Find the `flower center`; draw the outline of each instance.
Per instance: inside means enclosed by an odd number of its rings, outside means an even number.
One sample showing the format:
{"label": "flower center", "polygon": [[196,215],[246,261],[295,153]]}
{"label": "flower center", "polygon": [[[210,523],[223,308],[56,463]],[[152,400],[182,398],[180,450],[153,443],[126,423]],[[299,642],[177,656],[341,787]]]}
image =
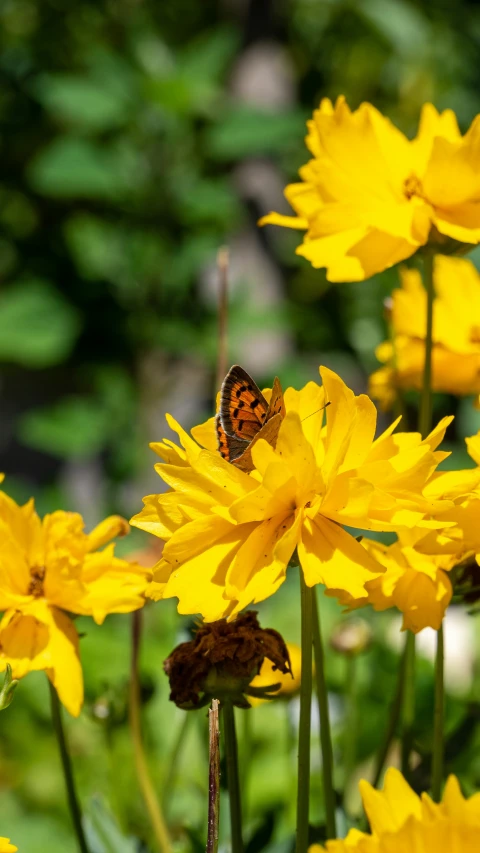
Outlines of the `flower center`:
{"label": "flower center", "polygon": [[473,344],[480,344],[480,327],[475,325],[471,328],[470,333],[470,342]]}
{"label": "flower center", "polygon": [[28,594],[32,595],[36,598],[41,598],[44,594],[44,581],[46,570],[44,566],[33,566],[30,571],[31,580],[28,589]]}
{"label": "flower center", "polygon": [[408,200],[415,196],[420,198],[425,199],[422,184],[418,177],[412,172],[409,177],[404,181],[404,194]]}

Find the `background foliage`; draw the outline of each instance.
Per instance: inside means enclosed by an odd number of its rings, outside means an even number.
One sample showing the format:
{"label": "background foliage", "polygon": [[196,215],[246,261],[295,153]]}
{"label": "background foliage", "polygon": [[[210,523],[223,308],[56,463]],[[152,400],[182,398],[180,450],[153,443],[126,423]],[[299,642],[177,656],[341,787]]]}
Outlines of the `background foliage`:
{"label": "background foliage", "polygon": [[[0,112],[2,129],[0,171],[0,470],[7,471],[6,490],[20,500],[35,494],[40,512],[60,507],[82,510],[90,526],[108,511],[129,515],[139,509],[142,496],[158,487],[146,443],[165,435],[163,412],[170,411],[186,425],[196,423],[213,407],[216,315],[215,254],[223,243],[231,247],[230,356],[267,383],[277,371],[286,384],[314,378],[320,361],[334,368],[359,392],[376,363],[373,350],[385,335],[381,301],[396,282],[392,272],[366,283],[333,287],[293,253],[298,235],[255,228],[258,216],[270,209],[287,209],[280,190],[305,160],[304,122],[321,97],[344,93],[353,106],[370,99],[406,131],[413,134],[423,101],[454,108],[464,128],[480,109],[480,10],[474,2],[387,0],[249,0],[76,0],[4,0],[0,9]],[[129,618],[111,616],[100,630],[85,620],[82,648],[87,691],[86,711],[70,730],[81,793],[88,806],[96,851],[146,851],[152,838],[135,783],[125,707],[129,654]],[[0,718],[0,826],[27,853],[73,850],[43,677],[32,675],[22,682],[12,707]],[[191,714],[181,754],[171,762],[184,714],[170,705],[161,661],[190,627],[170,602],[148,608],[142,665],[148,747],[158,787],[166,791],[166,807],[180,850],[203,846],[205,831],[205,716]],[[293,828],[293,739],[297,706],[259,706],[239,719],[249,751],[247,818],[248,853],[268,843],[271,849],[289,850]],[[449,763],[469,792],[480,784],[479,708],[472,680],[477,636],[475,620],[463,618],[452,640],[464,678],[448,721],[453,740]],[[361,663],[358,691],[359,772],[367,772],[393,689],[397,653],[389,642],[392,616],[373,617],[376,641]],[[293,572],[287,586],[261,609],[262,623],[282,630],[287,640],[299,640],[297,609],[290,603],[298,582]],[[466,461],[461,439],[480,427],[470,401],[437,400],[437,414],[456,411],[456,425],[449,435],[456,467]],[[332,652],[328,664],[341,785],[342,719],[345,708],[345,661]],[[432,671],[425,657],[419,668],[418,753],[429,746]],[[312,820],[322,825],[319,766],[314,760]],[[340,611],[327,599],[324,605],[328,628],[338,621]],[[359,805],[350,785],[346,814],[355,816]],[[125,548],[142,548],[147,540],[134,533]]]}

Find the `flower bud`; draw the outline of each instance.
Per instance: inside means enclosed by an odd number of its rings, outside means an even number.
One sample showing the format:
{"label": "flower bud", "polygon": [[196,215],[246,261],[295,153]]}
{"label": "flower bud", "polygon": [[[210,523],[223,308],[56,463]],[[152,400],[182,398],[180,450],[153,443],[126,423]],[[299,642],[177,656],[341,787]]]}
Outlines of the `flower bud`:
{"label": "flower bud", "polygon": [[11,704],[15,690],[19,682],[18,680],[12,678],[12,669],[10,664],[6,664],[6,669],[3,686],[0,690],[0,710],[4,710]]}
{"label": "flower bud", "polygon": [[360,618],[352,618],[341,622],[337,625],[332,634],[330,640],[331,647],[336,651],[347,656],[351,656],[359,654],[366,650],[371,643],[372,633],[370,626],[366,621]]}

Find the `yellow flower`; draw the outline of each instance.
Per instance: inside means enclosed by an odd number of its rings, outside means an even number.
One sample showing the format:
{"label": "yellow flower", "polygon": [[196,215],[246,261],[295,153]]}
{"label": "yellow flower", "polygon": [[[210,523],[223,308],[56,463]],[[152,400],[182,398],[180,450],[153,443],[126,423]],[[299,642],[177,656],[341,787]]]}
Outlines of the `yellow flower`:
{"label": "yellow flower", "polygon": [[14,853],[19,849],[10,843],[10,839],[4,837],[0,837],[0,853]]}
{"label": "yellow flower", "polygon": [[345,839],[327,841],[325,848],[315,844],[317,853],[458,853],[477,853],[480,828],[480,793],[467,799],[463,797],[458,781],[452,774],[447,781],[441,804],[435,804],[425,792],[420,797],[412,790],[398,770],[391,768],[386,773],[383,791],[376,791],[367,781],[361,781],[359,785],[365,811],[370,823],[371,835],[352,829]]}
{"label": "yellow flower", "polygon": [[[287,566],[296,549],[307,584],[343,589],[354,597],[366,596],[364,585],[383,568],[342,525],[363,529],[388,530],[422,525],[424,517],[444,507],[444,501],[423,497],[422,490],[445,454],[436,450],[451,419],[445,419],[423,442],[419,433],[392,434],[393,426],[375,440],[376,408],[366,395],[355,396],[335,373],[322,367],[323,388],[310,381],[300,392],[289,387],[284,394],[286,410],[275,449],[261,439],[252,448],[254,469],[249,475],[225,461],[215,449],[203,449],[168,415],[168,423],[179,435],[181,447],[168,440],[152,446],[164,461],[155,468],[170,490],[144,499],[145,508],[130,523],[167,541],[149,594],[155,598],[179,597],[179,613],[201,613],[207,621],[233,616],[240,610],[273,594],[285,579]],[[214,448],[213,427],[209,423],[194,431]],[[329,402],[323,427],[324,401]],[[429,521],[428,526],[442,526]]]}
{"label": "yellow flower", "polygon": [[[301,682],[301,650],[298,645],[291,643],[286,643],[289,655],[291,667],[291,673],[283,673],[267,658],[264,660],[259,673],[251,682],[251,687],[258,688],[264,688],[274,684],[280,684],[279,689],[275,692],[275,697],[281,697],[288,698],[299,691]],[[263,704],[266,700],[253,697],[249,697],[249,701],[252,706]]]}
{"label": "yellow flower", "polygon": [[4,493],[0,491],[0,610],[5,611],[0,624],[0,670],[11,664],[14,678],[20,678],[33,670],[44,670],[55,687],[62,702],[75,717],[79,714],[83,700],[83,680],[79,654],[77,630],[69,614],[91,615],[99,625],[108,613],[127,613],[144,605],[144,594],[149,578],[148,570],[115,557],[113,543],[101,551],[97,550],[115,537],[127,533],[129,528],[127,522],[118,516],[112,516],[101,523],[89,534],[84,533],[84,522],[79,514],[57,511],[41,520],[35,511],[33,500],[21,507]]}
{"label": "yellow flower", "polygon": [[441,245],[453,241],[476,245],[480,240],[480,160],[478,150],[480,119],[476,117],[467,133],[462,138],[454,113],[449,109],[440,114],[430,103],[423,107],[418,134],[411,142],[387,119],[370,104],[364,103],[352,113],[342,95],[335,104],[325,98],[309,123],[306,144],[313,158],[299,170],[302,182],[289,185],[284,193],[297,216],[287,216],[271,213],[261,220],[260,224],[270,223],[306,231],[303,242],[296,250],[317,268],[326,267],[328,280],[334,282],[363,280],[411,256],[430,240]]}
{"label": "yellow flower", "polygon": [[[437,503],[437,527],[428,531],[425,526],[401,531],[397,541],[389,546],[364,538],[362,544],[370,554],[384,566],[385,572],[365,584],[367,597],[353,598],[343,591],[332,590],[328,592],[351,610],[371,604],[378,612],[396,606],[403,614],[403,628],[417,633],[427,626],[438,630],[452,597],[452,585],[447,573],[468,557],[474,556],[480,564],[480,531],[478,525],[480,514],[480,467],[457,471],[435,472],[424,487],[424,495]],[[470,454],[476,461],[480,456],[480,434],[466,440]]]}
{"label": "yellow flower", "polygon": [[[469,260],[439,256],[435,257],[434,280],[435,292],[433,328],[432,387],[436,391],[459,395],[480,394],[480,275]],[[391,318],[392,341],[381,344],[376,351],[377,357],[384,365],[370,377],[370,395],[385,409],[391,408],[397,390],[421,389],[425,356],[426,294],[419,271],[404,269],[400,272],[402,288],[393,291]]]}

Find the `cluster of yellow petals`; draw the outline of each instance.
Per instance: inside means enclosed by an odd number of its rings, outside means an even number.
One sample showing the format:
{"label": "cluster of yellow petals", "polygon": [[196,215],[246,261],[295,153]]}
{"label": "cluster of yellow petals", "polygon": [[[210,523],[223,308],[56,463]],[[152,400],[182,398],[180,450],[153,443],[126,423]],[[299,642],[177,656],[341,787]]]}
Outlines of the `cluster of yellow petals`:
{"label": "cluster of yellow petals", "polygon": [[240,610],[273,594],[285,580],[287,568],[295,549],[308,586],[323,583],[328,588],[343,591],[353,598],[368,597],[364,585],[384,571],[384,567],[343,525],[363,530],[395,531],[425,526],[427,530],[443,526],[432,517],[454,503],[423,494],[439,463],[448,455],[437,450],[450,419],[444,419],[424,441],[418,433],[393,433],[394,425],[376,439],[376,408],[366,395],[356,396],[333,371],[321,367],[322,387],[312,381],[299,391],[289,387],[284,394],[286,410],[275,449],[260,439],[251,450],[255,469],[248,475],[223,459],[217,451],[213,421],[192,431],[202,447],[167,416],[168,423],[179,436],[181,447],[169,440],[151,445],[164,461],[155,468],[170,490],[144,498],[144,509],[130,522],[166,541],[160,562],[156,565],[150,595],[155,598],[178,597],[180,614],[200,613],[208,621],[234,616]]}
{"label": "cluster of yellow petals", "polygon": [[403,613],[403,628],[417,633],[427,626],[438,630],[452,597],[452,585],[448,573],[466,559],[471,558],[480,563],[480,531],[478,525],[480,513],[480,434],[466,440],[468,451],[477,464],[473,468],[456,471],[437,472],[431,477],[424,490],[425,495],[442,508],[435,513],[436,528],[428,531],[423,527],[400,531],[396,543],[386,546],[374,540],[364,539],[361,544],[385,567],[385,572],[365,585],[367,596],[355,599],[344,592],[329,591],[351,610],[369,604],[379,611],[395,607]]}
{"label": "cluster of yellow petals", "polygon": [[308,853],[477,853],[480,834],[480,793],[475,794],[467,799],[463,796],[457,779],[452,774],[447,781],[441,803],[437,804],[425,793],[420,797],[412,790],[398,770],[391,768],[386,773],[383,791],[376,791],[366,780],[359,783],[364,806],[371,828],[371,835],[352,829],[345,839],[327,841],[325,848],[319,845],[311,845]]}
{"label": "cluster of yellow petals", "polygon": [[317,268],[326,267],[328,281],[338,282],[363,280],[411,256],[430,241],[441,249],[453,241],[476,245],[480,240],[480,174],[478,170],[478,156],[480,141],[480,116],[476,118],[465,135],[461,135],[454,113],[449,109],[440,114],[430,103],[423,107],[417,136],[410,141],[372,105],[365,103],[352,112],[342,96],[334,104],[325,98],[309,122],[306,144],[313,158],[300,169],[301,182],[289,185],[284,193],[297,216],[286,216],[271,212],[261,220],[261,224],[270,223],[306,231],[304,241],[296,250]]}
{"label": "cluster of yellow petals", "polygon": [[[480,275],[470,260],[437,255],[434,264],[434,280],[435,296],[433,312],[432,386],[434,391],[448,393],[460,396],[480,393]],[[383,343],[376,350],[377,359],[385,365],[370,377],[370,394],[385,410],[390,408],[396,397],[397,390],[421,389],[425,354],[426,306],[427,298],[420,274],[417,270],[400,268],[401,288],[393,291],[391,311],[391,340]]]}
{"label": "cluster of yellow petals", "polygon": [[11,664],[14,678],[20,678],[32,671],[44,670],[55,687],[62,702],[75,717],[79,714],[83,700],[83,681],[77,629],[69,614],[91,615],[98,624],[102,623],[108,613],[126,613],[143,606],[145,590],[150,578],[149,570],[115,557],[113,543],[98,551],[115,537],[127,533],[130,526],[119,516],[108,517],[89,534],[85,534],[82,516],[76,513],[57,511],[41,520],[34,508],[33,500],[22,506],[0,491],[0,564],[1,568],[0,609],[4,614],[0,624],[0,670]]}
{"label": "cluster of yellow petals", "polygon": [[4,837],[0,837],[0,853],[14,853],[19,849],[10,843],[10,839]]}

